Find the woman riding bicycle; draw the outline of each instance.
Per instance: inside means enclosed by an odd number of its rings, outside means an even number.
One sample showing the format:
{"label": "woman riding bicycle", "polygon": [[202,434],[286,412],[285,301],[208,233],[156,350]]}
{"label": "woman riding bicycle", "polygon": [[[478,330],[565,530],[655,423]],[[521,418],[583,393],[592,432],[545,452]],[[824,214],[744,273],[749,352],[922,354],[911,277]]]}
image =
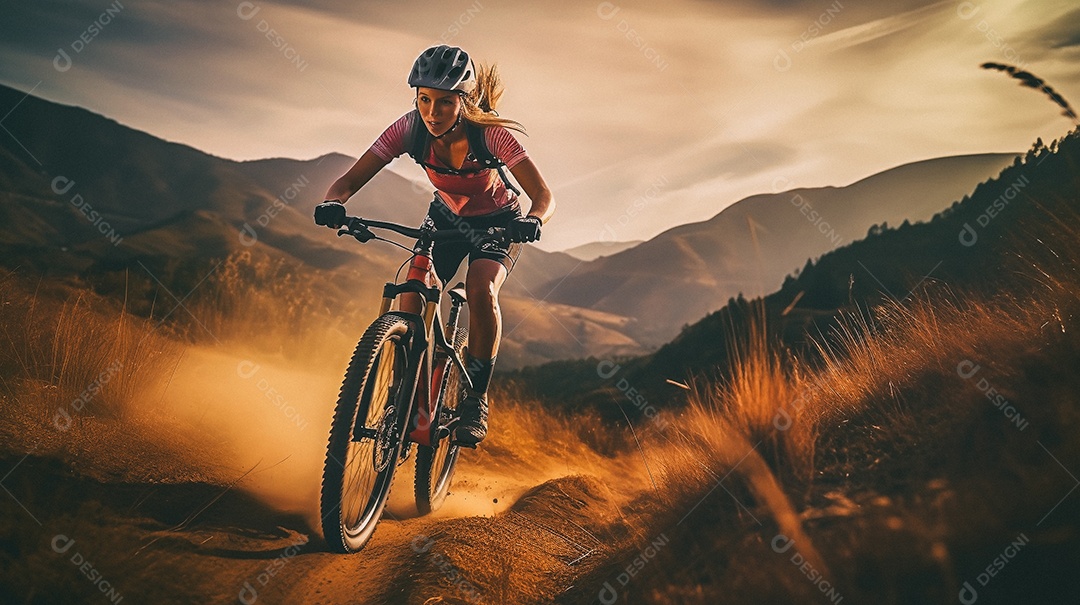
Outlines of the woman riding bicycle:
{"label": "woman riding bicycle", "polygon": [[[343,204],[393,159],[408,151],[422,165],[436,191],[424,223],[437,229],[475,230],[479,234],[494,226],[505,227],[510,243],[452,241],[436,243],[432,254],[436,273],[444,284],[453,278],[464,258],[469,258],[466,285],[469,315],[468,345],[464,362],[472,385],[459,405],[460,416],[452,441],[471,448],[486,437],[488,410],[487,391],[501,339],[501,314],[498,303],[498,294],[524,243],[539,240],[543,224],[549,219],[555,207],[552,195],[540,173],[508,128],[525,132],[519,123],[499,116],[494,110],[503,90],[495,67],[476,66],[464,50],[441,44],[426,50],[415,60],[407,82],[416,92],[414,109],[389,126],[348,171],[331,185],[322,204],[315,208],[316,223],[338,228],[346,219]],[[502,171],[502,165],[509,169],[530,199],[528,213],[522,214],[518,193]],[[403,299],[402,310],[420,313],[419,297]],[[475,149],[477,142],[487,149]]]}

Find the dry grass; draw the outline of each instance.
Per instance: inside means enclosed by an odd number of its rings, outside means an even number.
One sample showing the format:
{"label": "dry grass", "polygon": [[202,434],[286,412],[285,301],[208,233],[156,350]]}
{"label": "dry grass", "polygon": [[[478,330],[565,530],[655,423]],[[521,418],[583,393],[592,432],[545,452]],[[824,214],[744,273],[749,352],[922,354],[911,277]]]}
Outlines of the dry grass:
{"label": "dry grass", "polygon": [[729,379],[709,385],[694,384],[690,405],[676,420],[679,439],[663,453],[666,487],[676,501],[691,497],[703,486],[712,486],[718,480],[717,471],[706,468],[702,461],[711,461],[726,470],[737,467],[749,452],[763,456],[776,476],[809,486],[815,474],[815,455],[821,435],[860,413],[871,412],[882,424],[913,428],[915,423],[905,400],[934,396],[929,390],[936,377],[953,377],[958,384],[957,365],[969,359],[1000,377],[1007,376],[1009,360],[1035,340],[1043,326],[1061,313],[1050,296],[1038,303],[1004,297],[986,302],[925,294],[913,300],[889,303],[863,315],[848,315],[834,335],[817,340],[818,361],[797,360],[767,341],[760,322],[754,323],[746,340],[731,345],[736,352]]}
{"label": "dry grass", "polygon": [[597,437],[591,433],[598,430],[612,438],[610,431],[602,429],[598,420],[582,415],[571,416],[545,408],[537,402],[524,397],[516,386],[500,384],[497,379],[492,385],[490,397],[491,405],[489,424],[489,436],[480,450],[467,452],[469,457],[481,460],[486,467],[511,469],[519,472],[521,468],[531,468],[537,472],[537,477],[552,477],[577,474],[594,474],[611,477],[611,487],[624,487],[628,484],[641,485],[646,479],[642,468],[638,465],[628,466],[598,452],[591,442]]}
{"label": "dry grass", "polygon": [[[817,337],[813,359],[799,359],[768,338],[762,312],[740,337],[728,340],[733,362],[724,381],[693,384],[690,403],[672,424],[662,449],[653,452],[660,472],[664,508],[671,512],[655,517],[653,531],[667,526],[693,503],[703,503],[721,484],[763,522],[762,512],[771,518],[779,532],[794,539],[804,557],[825,574],[828,567],[804,529],[797,505],[813,506],[816,478],[828,477],[826,490],[835,490],[838,481],[849,494],[876,488],[858,482],[873,477],[877,488],[887,488],[891,479],[869,471],[845,484],[848,470],[874,465],[877,457],[919,458],[948,447],[949,431],[973,418],[985,418],[986,400],[978,389],[957,371],[962,361],[974,363],[998,385],[1026,385],[1025,362],[1045,353],[1080,316],[1080,265],[1073,260],[1080,255],[1080,220],[1062,221],[1051,215],[1050,226],[1042,225],[1015,254],[1004,284],[996,293],[956,293],[933,283],[903,301],[892,301],[875,308],[845,315],[833,333]],[[933,460],[900,462],[900,468],[907,464],[934,464]],[[1007,420],[991,413],[994,424]],[[942,421],[938,429],[927,424]]]}
{"label": "dry grass", "polygon": [[[741,440],[761,444],[776,455],[773,466],[803,480],[811,479],[816,444],[823,431],[858,413],[871,409],[898,423],[910,422],[904,399],[928,394],[929,377],[956,377],[958,364],[967,359],[1005,377],[1016,354],[1038,341],[1043,330],[1062,330],[1080,294],[1080,278],[1072,261],[1034,263],[1034,252],[1017,257],[1033,270],[1034,280],[1031,298],[1002,293],[992,298],[926,288],[905,301],[892,301],[865,312],[844,314],[837,330],[814,340],[817,360],[798,360],[767,339],[763,320],[752,321],[743,340],[732,339],[733,362],[728,379],[708,385],[694,384],[690,407],[679,426],[696,434],[734,432]],[[1080,231],[1061,223],[1066,228],[1053,239],[1080,249]],[[1039,241],[1047,258],[1066,259],[1066,254]]]}
{"label": "dry grass", "polygon": [[0,341],[0,391],[8,402],[4,408],[24,414],[36,410],[42,419],[61,427],[88,416],[119,418],[124,416],[131,401],[168,374],[179,353],[178,347],[156,331],[150,323],[115,307],[86,290],[60,290],[46,294],[25,284],[18,275],[5,271],[0,277]]}
{"label": "dry grass", "polygon": [[317,285],[330,283],[325,275],[282,258],[273,259],[243,250],[230,255],[212,275],[191,304],[193,317],[200,318],[198,323],[186,327],[194,340],[242,347],[257,351],[278,354],[293,360],[322,361],[352,347],[363,328],[372,318],[378,295],[373,292],[362,301],[340,300],[340,293],[325,291]]}

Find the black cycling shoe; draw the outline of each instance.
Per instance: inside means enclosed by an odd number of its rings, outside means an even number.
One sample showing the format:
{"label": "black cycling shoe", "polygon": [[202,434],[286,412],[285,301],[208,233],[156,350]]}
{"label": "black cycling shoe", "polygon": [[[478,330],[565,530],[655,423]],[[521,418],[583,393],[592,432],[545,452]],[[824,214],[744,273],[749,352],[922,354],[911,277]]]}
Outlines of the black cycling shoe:
{"label": "black cycling shoe", "polygon": [[473,448],[487,436],[487,421],[489,408],[486,394],[476,394],[470,392],[461,402],[458,407],[460,416],[455,425],[452,437],[452,444],[462,447]]}

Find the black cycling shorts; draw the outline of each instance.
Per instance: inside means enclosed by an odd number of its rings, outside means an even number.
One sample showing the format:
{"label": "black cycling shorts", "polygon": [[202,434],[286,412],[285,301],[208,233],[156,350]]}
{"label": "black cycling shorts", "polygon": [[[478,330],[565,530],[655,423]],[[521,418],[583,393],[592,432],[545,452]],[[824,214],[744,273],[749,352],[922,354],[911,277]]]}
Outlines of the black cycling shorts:
{"label": "black cycling shorts", "polygon": [[[445,284],[454,277],[462,261],[468,256],[469,264],[478,259],[488,259],[497,261],[506,268],[508,273],[512,270],[522,249],[522,243],[501,244],[489,241],[478,246],[468,239],[458,240],[435,242],[432,255],[435,270],[440,280]],[[472,217],[464,217],[456,215],[437,198],[431,203],[425,223],[432,225],[438,230],[456,230],[465,233],[485,234],[489,227],[507,227],[511,221],[522,216],[518,204],[491,214]]]}

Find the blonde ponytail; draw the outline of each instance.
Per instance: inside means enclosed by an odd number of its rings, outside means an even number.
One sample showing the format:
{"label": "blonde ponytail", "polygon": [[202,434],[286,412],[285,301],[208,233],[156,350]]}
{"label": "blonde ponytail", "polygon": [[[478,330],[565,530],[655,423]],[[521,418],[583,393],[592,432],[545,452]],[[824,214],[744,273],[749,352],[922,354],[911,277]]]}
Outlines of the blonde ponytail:
{"label": "blonde ponytail", "polygon": [[463,112],[465,119],[475,124],[483,126],[500,126],[526,134],[525,127],[518,122],[507,118],[500,117],[495,110],[504,91],[496,65],[486,66],[480,63],[476,69],[476,85],[472,92],[463,96]]}

